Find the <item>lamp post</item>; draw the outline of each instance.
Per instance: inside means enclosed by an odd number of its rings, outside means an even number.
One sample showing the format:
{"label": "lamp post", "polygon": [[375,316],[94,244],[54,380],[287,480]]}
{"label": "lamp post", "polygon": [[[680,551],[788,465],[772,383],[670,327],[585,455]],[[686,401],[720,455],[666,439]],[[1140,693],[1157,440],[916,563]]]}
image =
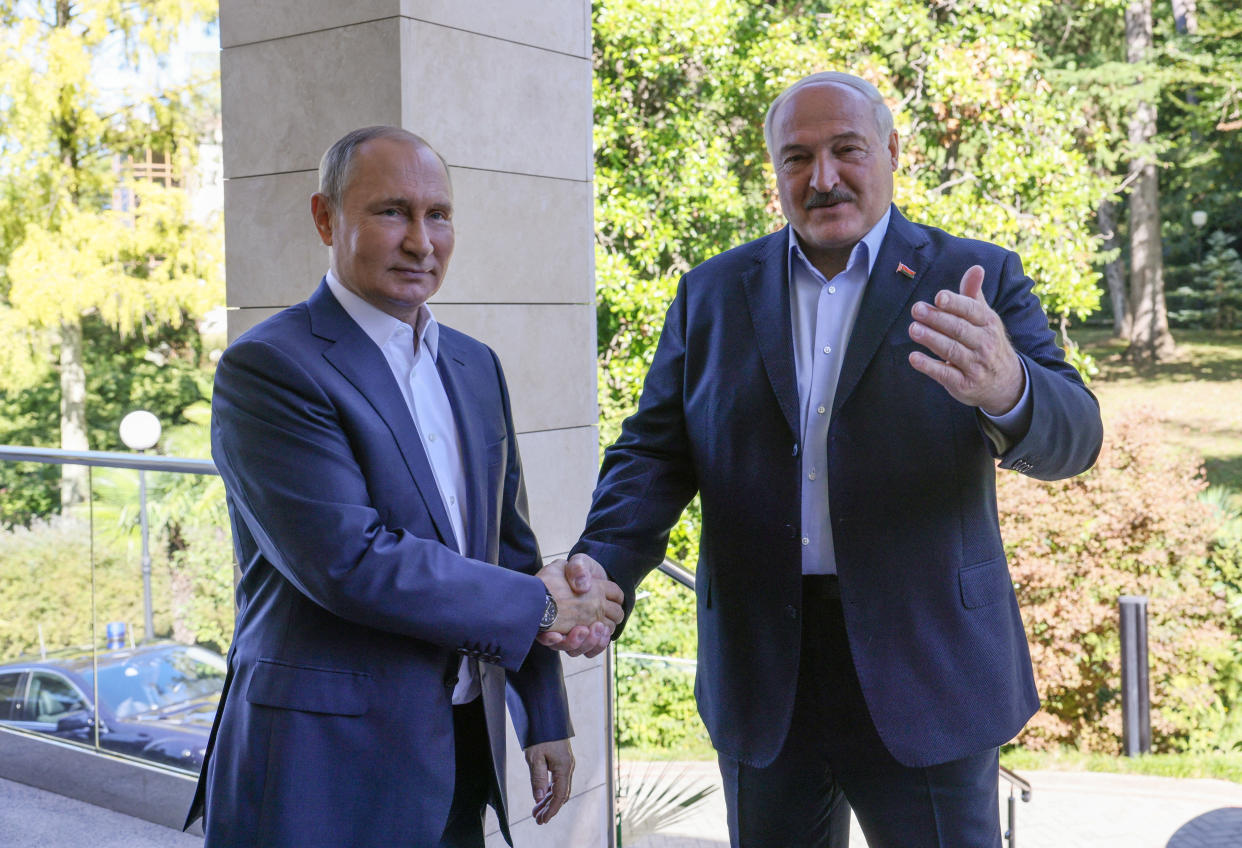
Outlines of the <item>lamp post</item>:
{"label": "lamp post", "polygon": [[[157,417],[148,411],[139,410],[128,413],[122,420],[119,429],[122,442],[131,450],[142,452],[155,446],[163,429]],[[145,639],[151,640],[154,635],[151,589],[151,562],[149,552],[149,535],[146,497],[145,470],[139,468],[140,523],[141,533],[141,559],[143,587]]]}
{"label": "lamp post", "polygon": [[1208,218],[1206,211],[1202,210],[1194,210],[1191,214],[1191,222],[1197,231],[1197,262],[1202,262],[1202,242],[1201,233],[1207,222]]}

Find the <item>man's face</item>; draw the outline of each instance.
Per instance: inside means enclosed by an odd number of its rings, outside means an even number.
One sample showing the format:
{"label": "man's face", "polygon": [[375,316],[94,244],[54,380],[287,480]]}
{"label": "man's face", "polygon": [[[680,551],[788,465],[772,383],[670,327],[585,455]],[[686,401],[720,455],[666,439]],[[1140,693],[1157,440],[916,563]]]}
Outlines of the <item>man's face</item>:
{"label": "man's face", "polygon": [[838,270],[843,267],[851,249],[878,222],[888,208],[893,196],[893,174],[897,167],[898,141],[895,130],[887,139],[880,139],[872,105],[862,93],[841,84],[826,83],[804,86],[784,102],[773,117],[773,158],[782,210],[796,232],[809,259],[818,266],[825,262]]}
{"label": "man's face", "polygon": [[440,288],[454,245],[451,187],[444,166],[433,151],[402,139],[375,138],[355,149],[339,208],[334,208],[325,195],[316,193],[312,199],[312,212],[322,241],[331,247],[332,270],[345,287],[390,315],[415,326],[419,308]]}

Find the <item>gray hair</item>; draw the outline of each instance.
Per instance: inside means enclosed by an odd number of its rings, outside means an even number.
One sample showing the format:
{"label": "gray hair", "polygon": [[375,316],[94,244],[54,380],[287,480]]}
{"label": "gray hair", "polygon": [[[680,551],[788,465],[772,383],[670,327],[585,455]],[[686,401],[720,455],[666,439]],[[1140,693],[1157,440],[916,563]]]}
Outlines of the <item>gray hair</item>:
{"label": "gray hair", "polygon": [[886,143],[893,130],[893,116],[883,97],[876,87],[864,79],[847,73],[836,71],[824,71],[809,75],[793,83],[774,99],[766,113],[764,125],[764,136],[769,155],[774,160],[773,119],[780,107],[799,90],[810,85],[830,83],[846,86],[862,94],[872,104],[874,117],[880,140]]}
{"label": "gray hair", "polygon": [[432,152],[440,161],[448,175],[449,169],[442,156],[424,139],[416,134],[402,128],[393,126],[378,125],[361,128],[351,131],[337,141],[324,153],[319,165],[319,192],[327,196],[330,206],[339,209],[349,179],[355,153],[360,146],[375,139],[389,139],[407,142]]}

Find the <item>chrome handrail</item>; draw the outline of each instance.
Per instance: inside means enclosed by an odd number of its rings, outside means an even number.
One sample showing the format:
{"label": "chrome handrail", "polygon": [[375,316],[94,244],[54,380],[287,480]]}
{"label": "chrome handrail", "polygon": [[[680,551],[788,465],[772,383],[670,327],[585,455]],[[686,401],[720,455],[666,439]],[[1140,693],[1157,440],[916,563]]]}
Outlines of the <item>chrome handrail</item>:
{"label": "chrome handrail", "polygon": [[0,445],[0,461],[30,461],[57,464],[69,464],[212,475],[217,475],[218,471],[212,460],[161,456],[151,456],[134,453],[91,451],[75,451],[52,448]]}

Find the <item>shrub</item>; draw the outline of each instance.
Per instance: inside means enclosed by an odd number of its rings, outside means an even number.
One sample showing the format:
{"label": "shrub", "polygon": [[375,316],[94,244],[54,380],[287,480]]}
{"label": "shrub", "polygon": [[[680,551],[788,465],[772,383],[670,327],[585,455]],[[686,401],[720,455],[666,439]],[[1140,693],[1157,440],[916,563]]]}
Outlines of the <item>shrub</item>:
{"label": "shrub", "polygon": [[1221,561],[1210,558],[1219,513],[1198,497],[1206,485],[1198,458],[1168,445],[1153,411],[1139,410],[1111,423],[1096,467],[1068,481],[1043,482],[1002,471],[997,482],[1002,533],[1026,627],[1044,707],[1019,737],[1020,744],[1042,750],[1069,744],[1083,751],[1117,752],[1122,729],[1118,598],[1125,594],[1147,595],[1153,742],[1155,750],[1182,750],[1207,744],[1201,731],[1222,714],[1222,677],[1230,673],[1231,649],[1224,590],[1216,573]]}

